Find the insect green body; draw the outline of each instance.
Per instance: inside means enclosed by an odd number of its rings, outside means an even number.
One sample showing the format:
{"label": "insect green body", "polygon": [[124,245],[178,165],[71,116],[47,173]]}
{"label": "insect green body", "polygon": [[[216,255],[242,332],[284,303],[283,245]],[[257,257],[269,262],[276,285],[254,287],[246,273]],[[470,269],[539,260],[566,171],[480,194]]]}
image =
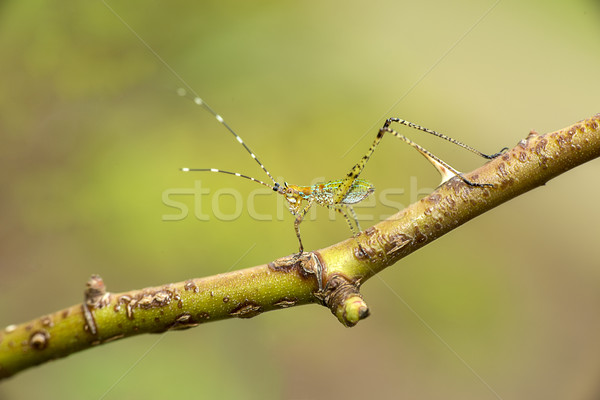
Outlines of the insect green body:
{"label": "insect green body", "polygon": [[[288,207],[292,215],[296,216],[294,225],[300,248],[300,253],[304,252],[299,229],[299,225],[306,214],[315,203],[334,210],[343,215],[354,235],[357,236],[361,230],[357,217],[351,206],[363,200],[375,190],[374,186],[364,179],[354,179],[349,190],[345,190],[346,179],[330,181],[326,183],[309,186],[285,185],[283,189],[285,198],[288,203]],[[354,222],[354,226],[347,213],[350,212]],[[302,200],[306,200],[307,204],[303,205]]]}
{"label": "insect green body", "polygon": [[[304,186],[288,185],[289,188],[293,188],[293,191],[298,192],[297,198],[307,200],[314,199],[317,204],[325,206],[337,203],[334,200],[340,191],[344,180],[334,180],[326,183],[309,186]],[[364,199],[375,190],[373,185],[365,179],[355,179],[350,189],[340,201],[341,204],[354,204],[358,203]]]}
{"label": "insect green body", "polygon": [[[388,118],[378,132],[374,141],[366,153],[344,178],[310,186],[279,184],[244,142],[241,137],[230,128],[220,115],[215,112],[199,97],[195,97],[194,102],[209,111],[237,140],[260,166],[274,184],[267,183],[252,177],[238,173],[211,168],[196,169],[182,168],[182,171],[197,171],[223,173],[236,176],[256,182],[271,189],[285,198],[288,204],[289,211],[295,216],[294,227],[299,243],[299,255],[304,251],[299,228],[300,224],[309,210],[315,204],[334,210],[344,216],[353,233],[355,239],[361,231],[357,216],[351,205],[361,202],[375,190],[372,184],[359,177],[366,164],[386,133],[390,133],[416,149],[442,174],[442,183],[458,175],[466,184],[476,187],[492,187],[493,185],[485,183],[474,183],[463,177],[460,172],[405,136],[390,128],[391,123],[398,123],[430,134],[451,142],[489,160],[501,154],[505,149],[492,155],[486,155],[473,148],[437,132],[398,118]],[[181,89],[180,94],[185,96],[185,91]]]}

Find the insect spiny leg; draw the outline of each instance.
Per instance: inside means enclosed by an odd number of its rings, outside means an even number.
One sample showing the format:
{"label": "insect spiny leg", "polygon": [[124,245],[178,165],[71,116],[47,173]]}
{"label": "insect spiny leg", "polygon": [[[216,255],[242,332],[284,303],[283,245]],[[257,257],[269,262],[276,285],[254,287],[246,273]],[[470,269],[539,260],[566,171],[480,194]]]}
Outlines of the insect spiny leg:
{"label": "insect spiny leg", "polygon": [[500,155],[509,148],[504,148],[497,153],[490,155],[485,154],[476,149],[450,137],[436,131],[430,129],[408,121],[398,118],[388,118],[384,124],[383,128],[388,128],[392,122],[396,122],[414,129],[422,131],[443,139],[448,141],[463,148],[472,152],[484,158],[488,159],[492,159]]}

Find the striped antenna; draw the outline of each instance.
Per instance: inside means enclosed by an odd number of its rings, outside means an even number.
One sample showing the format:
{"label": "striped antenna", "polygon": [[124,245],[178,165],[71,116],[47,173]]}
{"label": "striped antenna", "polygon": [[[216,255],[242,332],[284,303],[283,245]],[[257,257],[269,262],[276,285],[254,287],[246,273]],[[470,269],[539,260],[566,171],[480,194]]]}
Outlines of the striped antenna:
{"label": "striped antenna", "polygon": [[275,181],[273,186],[260,180],[254,178],[249,176],[234,172],[216,169],[215,168],[205,169],[181,168],[181,171],[186,172],[212,172],[228,174],[247,179],[260,184],[267,187],[276,192],[279,192],[281,185]]}
{"label": "striped antenna", "polygon": [[[260,166],[262,170],[266,173],[273,183],[274,185],[279,186],[279,185],[266,168],[260,161],[249,147],[245,144],[243,140],[224,120],[222,116],[217,113],[205,102],[199,97],[196,94],[193,98],[194,103],[202,107],[214,116],[216,120],[224,126],[236,139],[245,149],[250,155]],[[189,171],[204,171],[221,172],[243,177],[257,182],[263,184],[272,188],[272,186],[266,184],[256,179],[246,176],[225,171],[210,169],[188,169],[182,168],[182,170]],[[187,91],[183,88],[178,88],[177,93],[181,96],[187,96]]]}

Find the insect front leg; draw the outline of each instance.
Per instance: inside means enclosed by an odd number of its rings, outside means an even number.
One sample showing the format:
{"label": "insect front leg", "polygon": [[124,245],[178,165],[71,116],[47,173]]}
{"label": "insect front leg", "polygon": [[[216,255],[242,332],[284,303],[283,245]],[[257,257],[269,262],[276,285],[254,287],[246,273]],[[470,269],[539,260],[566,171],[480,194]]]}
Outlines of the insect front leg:
{"label": "insect front leg", "polygon": [[303,254],[303,245],[301,239],[300,231],[299,226],[303,219],[314,203],[314,198],[310,198],[312,199],[309,199],[307,204],[296,216],[294,223],[295,232],[299,242],[299,253],[295,256],[298,257]]}

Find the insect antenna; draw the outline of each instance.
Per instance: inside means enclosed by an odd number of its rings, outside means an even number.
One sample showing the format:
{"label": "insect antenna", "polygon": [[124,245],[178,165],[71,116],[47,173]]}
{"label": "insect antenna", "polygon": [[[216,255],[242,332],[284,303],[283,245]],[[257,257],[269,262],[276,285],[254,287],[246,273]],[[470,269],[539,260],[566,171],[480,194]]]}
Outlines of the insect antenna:
{"label": "insect antenna", "polygon": [[[194,103],[202,107],[215,117],[215,119],[225,127],[236,139],[259,165],[264,172],[265,172],[276,187],[280,186],[275,180],[270,173],[262,163],[256,156],[252,150],[247,146],[243,140],[224,120],[222,116],[217,113],[204,101],[198,96],[194,94],[193,99]],[[243,175],[226,171],[210,169],[189,169],[181,168],[185,171],[205,171],[220,172],[235,175],[249,179],[273,188],[271,185],[267,185],[263,182],[253,178]],[[187,96],[187,91],[183,88],[179,88],[177,92],[181,96]]]}
{"label": "insect antenna", "polygon": [[274,185],[271,185],[258,179],[242,174],[235,172],[228,171],[212,168],[208,169],[186,168],[181,168],[181,171],[186,172],[211,172],[228,174],[247,179],[260,184],[267,187],[276,192],[280,190],[281,186],[278,182],[274,182]]}

